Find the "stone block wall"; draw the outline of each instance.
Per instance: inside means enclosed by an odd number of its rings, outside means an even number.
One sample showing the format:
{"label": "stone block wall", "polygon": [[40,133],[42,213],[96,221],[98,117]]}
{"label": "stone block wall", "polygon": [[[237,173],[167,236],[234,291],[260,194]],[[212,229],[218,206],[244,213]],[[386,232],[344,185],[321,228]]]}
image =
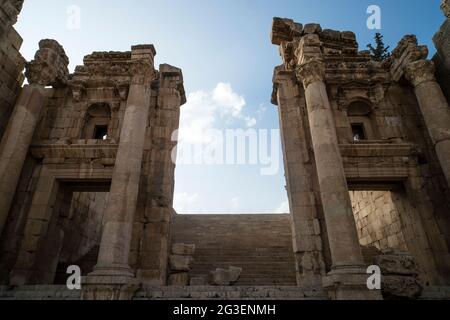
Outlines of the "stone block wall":
{"label": "stone block wall", "polygon": [[0,138],[2,137],[13,109],[15,101],[23,82],[24,78],[22,74],[25,65],[25,61],[19,51],[23,40],[13,27],[21,10],[23,1],[13,0],[2,0],[0,3],[0,67],[1,71],[0,74]]}
{"label": "stone block wall", "polygon": [[350,194],[356,223],[361,245],[366,246],[374,246],[381,250],[390,248],[394,248],[407,251],[407,249],[402,229],[399,210],[403,209],[395,205],[394,200],[395,194],[388,191],[351,191]]}
{"label": "stone block wall", "polygon": [[172,243],[180,243],[195,244],[196,248],[193,267],[191,277],[204,277],[217,268],[226,268],[230,266],[241,267],[243,271],[241,277],[236,285],[256,285],[261,286],[270,285],[296,286],[295,263],[292,245],[292,235],[289,215],[177,215],[172,221]]}
{"label": "stone block wall", "polygon": [[64,283],[67,277],[66,270],[69,265],[79,265],[84,276],[91,272],[97,261],[98,250],[101,238],[103,216],[108,198],[108,193],[80,192],[73,193],[71,204],[69,204],[70,208],[66,215],[60,216],[58,224],[64,232],[64,240],[59,257],[58,266],[55,283]]}

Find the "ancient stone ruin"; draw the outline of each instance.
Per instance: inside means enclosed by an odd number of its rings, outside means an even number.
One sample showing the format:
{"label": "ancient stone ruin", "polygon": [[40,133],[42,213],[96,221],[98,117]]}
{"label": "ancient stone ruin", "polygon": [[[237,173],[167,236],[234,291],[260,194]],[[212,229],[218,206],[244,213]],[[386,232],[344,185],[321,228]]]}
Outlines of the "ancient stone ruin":
{"label": "ancient stone ruin", "polygon": [[[154,67],[155,49],[153,45],[135,45],[127,52],[93,52],[71,74],[68,70],[69,59],[62,45],[51,39],[41,40],[33,61],[25,62],[19,52],[21,39],[13,27],[24,1],[2,0],[0,10],[0,106],[0,299],[313,299],[407,299],[450,298],[450,110],[448,100],[450,95],[449,0],[441,1],[447,20],[434,38],[438,52],[432,60],[428,60],[428,50],[412,35],[404,36],[386,62],[374,62],[367,51],[360,51],[354,32],[324,29],[318,24],[301,24],[289,19],[273,18],[271,41],[280,51],[281,64],[274,69],[272,102],[278,107],[283,144],[284,162],[291,215],[178,215],[173,208],[175,168],[171,153],[176,145],[171,136],[179,127],[180,108],[186,101],[182,71],[167,64]],[[367,268],[370,264],[380,267],[382,274],[382,290],[369,290]],[[79,266],[81,273],[81,290],[69,290],[66,285],[68,266]],[[29,82],[23,86],[23,72]]]}

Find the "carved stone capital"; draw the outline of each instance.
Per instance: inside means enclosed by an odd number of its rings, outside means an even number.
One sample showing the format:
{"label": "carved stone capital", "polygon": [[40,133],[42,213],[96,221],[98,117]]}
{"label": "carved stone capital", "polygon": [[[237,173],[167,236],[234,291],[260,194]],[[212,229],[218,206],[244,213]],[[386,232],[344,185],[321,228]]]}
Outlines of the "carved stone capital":
{"label": "carved stone capital", "polygon": [[441,0],[441,8],[447,18],[450,18],[450,0]]}
{"label": "carved stone capital", "polygon": [[129,71],[132,78],[132,84],[143,84],[147,82],[151,82],[155,76],[155,71],[154,66],[148,63],[140,61],[136,61],[138,62],[133,62],[130,66],[130,67]]}
{"label": "carved stone capital", "polygon": [[62,46],[55,40],[46,39],[39,42],[39,50],[36,52],[34,60],[26,64],[26,76],[30,84],[38,84],[44,86],[63,87],[67,84],[69,73],[68,68],[69,60]]}
{"label": "carved stone capital", "polygon": [[435,74],[435,65],[433,61],[429,60],[420,60],[408,64],[404,69],[407,80],[411,82],[415,87],[425,82],[436,81]]}
{"label": "carved stone capital", "polygon": [[324,62],[320,59],[311,59],[298,67],[297,72],[297,77],[303,84],[306,89],[311,83],[319,81],[324,81],[325,77],[325,72],[326,70]]}

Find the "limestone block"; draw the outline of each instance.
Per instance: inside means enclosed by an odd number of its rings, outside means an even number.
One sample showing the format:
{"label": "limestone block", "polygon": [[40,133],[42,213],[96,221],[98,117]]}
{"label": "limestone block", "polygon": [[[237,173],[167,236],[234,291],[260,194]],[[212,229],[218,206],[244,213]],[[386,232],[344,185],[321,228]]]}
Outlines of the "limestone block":
{"label": "limestone block", "polygon": [[415,276],[419,273],[417,265],[415,260],[413,256],[409,254],[404,252],[394,251],[388,251],[384,254],[378,256],[374,258],[376,265],[380,266],[383,275],[400,275]]}
{"label": "limestone block", "polygon": [[422,294],[423,288],[415,277],[395,275],[387,275],[382,277],[382,291],[384,299],[416,299]]}
{"label": "limestone block", "polygon": [[229,269],[225,269],[219,268],[215,270],[217,271],[212,271],[210,274],[209,282],[211,285],[228,286],[235,284],[239,279],[242,272],[242,268],[236,267],[229,267]]}
{"label": "limestone block", "polygon": [[172,286],[188,286],[189,284],[190,279],[189,278],[189,274],[186,272],[183,272],[179,273],[171,274],[169,277],[169,285]]}
{"label": "limestone block", "polygon": [[316,24],[310,23],[312,24],[306,24],[304,27],[304,33],[306,34],[310,34],[319,33],[323,30],[322,29],[320,25],[321,24]]}
{"label": "limestone block", "polygon": [[173,271],[189,271],[191,270],[194,259],[190,256],[175,255],[171,255],[169,259],[170,265],[170,269]]}
{"label": "limestone block", "polygon": [[177,243],[172,245],[172,254],[177,255],[181,255],[185,256],[186,255],[193,256],[195,252],[195,245],[193,244],[187,244]]}

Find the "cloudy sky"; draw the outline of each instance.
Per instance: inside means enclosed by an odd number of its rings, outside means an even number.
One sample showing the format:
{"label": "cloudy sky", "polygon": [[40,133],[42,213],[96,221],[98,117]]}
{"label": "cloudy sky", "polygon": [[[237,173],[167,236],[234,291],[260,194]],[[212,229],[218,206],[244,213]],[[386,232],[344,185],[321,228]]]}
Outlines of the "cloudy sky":
{"label": "cloudy sky", "polygon": [[[83,56],[94,51],[125,51],[135,44],[153,43],[158,51],[156,64],[168,63],[183,69],[188,102],[182,109],[180,146],[202,145],[211,141],[210,129],[278,130],[278,120],[276,107],[270,104],[273,68],[280,63],[277,48],[271,44],[269,38],[271,23],[274,16],[291,18],[302,23],[319,22],[324,28],[355,31],[362,50],[371,41],[376,30],[367,29],[367,8],[371,5],[378,5],[381,9],[382,31],[386,43],[395,46],[404,34],[416,33],[420,42],[429,46],[433,54],[432,37],[445,18],[439,10],[439,0],[324,0],[318,1],[296,0],[55,0],[26,0],[17,28],[24,39],[22,52],[29,61],[33,56],[40,38],[54,38],[64,46],[71,62],[70,69],[81,63]],[[176,173],[175,207],[179,213],[268,213],[288,211],[283,165],[274,174],[263,175],[261,169],[265,164],[195,164],[179,163]]]}

